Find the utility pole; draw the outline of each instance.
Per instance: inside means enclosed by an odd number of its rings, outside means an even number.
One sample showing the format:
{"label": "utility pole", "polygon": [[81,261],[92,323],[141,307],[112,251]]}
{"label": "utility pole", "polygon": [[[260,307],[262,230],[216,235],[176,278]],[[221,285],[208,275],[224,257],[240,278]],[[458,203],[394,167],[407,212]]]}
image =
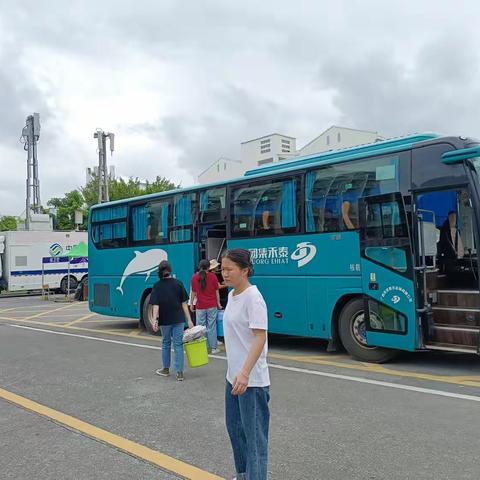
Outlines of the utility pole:
{"label": "utility pole", "polygon": [[98,170],[99,190],[98,203],[109,202],[108,181],[109,177],[106,156],[106,140],[109,139],[110,145],[110,151],[112,156],[114,149],[114,134],[106,132],[100,129],[97,129],[93,136],[98,140],[99,165]]}
{"label": "utility pole", "polygon": [[27,117],[25,126],[22,131],[22,135],[21,140],[24,144],[24,150],[27,151],[27,169],[26,192],[26,230],[30,230],[31,216],[32,211],[35,213],[40,213],[41,206],[37,151],[37,144],[40,134],[40,130],[39,113],[35,113]]}

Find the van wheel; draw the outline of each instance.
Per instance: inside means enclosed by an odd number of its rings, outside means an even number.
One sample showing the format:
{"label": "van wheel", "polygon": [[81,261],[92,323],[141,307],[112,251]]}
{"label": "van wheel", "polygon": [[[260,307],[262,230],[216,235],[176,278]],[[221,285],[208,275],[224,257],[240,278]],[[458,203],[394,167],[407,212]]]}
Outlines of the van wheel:
{"label": "van wheel", "polygon": [[[60,283],[60,289],[63,294],[67,294],[68,284],[68,276],[64,276],[66,277],[63,277]],[[74,292],[78,286],[78,282],[75,277],[71,276],[70,277],[70,293]]]}
{"label": "van wheel", "polygon": [[[364,316],[365,316],[363,299],[359,298],[355,298],[347,303],[341,311],[339,321],[339,332],[340,338],[345,348],[351,356],[361,361],[376,363],[383,363],[388,361],[395,357],[398,353],[397,351],[378,347],[368,346],[366,340],[366,326]],[[372,321],[382,323],[381,317],[372,312]]]}
{"label": "van wheel", "polygon": [[139,324],[139,328],[144,330],[153,335],[159,335],[161,331],[155,332],[153,329],[154,320],[153,317],[153,307],[149,304],[151,296],[151,293],[148,293],[144,298],[142,305],[141,318]]}

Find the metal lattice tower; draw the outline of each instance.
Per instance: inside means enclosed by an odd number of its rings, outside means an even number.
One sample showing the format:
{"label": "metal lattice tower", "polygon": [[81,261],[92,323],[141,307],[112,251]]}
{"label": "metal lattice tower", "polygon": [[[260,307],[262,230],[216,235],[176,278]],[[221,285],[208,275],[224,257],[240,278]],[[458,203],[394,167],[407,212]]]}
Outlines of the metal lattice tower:
{"label": "metal lattice tower", "polygon": [[30,230],[31,213],[41,213],[40,189],[38,169],[37,144],[40,134],[40,130],[39,113],[35,113],[27,117],[25,126],[22,131],[22,135],[21,139],[24,144],[24,150],[27,151],[27,168],[26,191],[26,229]]}
{"label": "metal lattice tower", "polygon": [[106,132],[98,128],[93,137],[98,140],[98,144],[99,164],[98,169],[99,191],[98,202],[101,203],[108,202],[109,200],[108,182],[109,178],[106,155],[106,140],[109,139],[110,143],[110,151],[113,155],[114,147],[114,134]]}

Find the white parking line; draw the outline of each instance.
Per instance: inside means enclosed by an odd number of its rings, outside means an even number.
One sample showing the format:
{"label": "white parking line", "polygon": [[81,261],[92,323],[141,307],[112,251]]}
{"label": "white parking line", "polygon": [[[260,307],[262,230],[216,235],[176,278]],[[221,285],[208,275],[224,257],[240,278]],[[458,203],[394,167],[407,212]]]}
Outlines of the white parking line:
{"label": "white parking line", "polygon": [[[480,396],[460,394],[439,390],[412,386],[403,384],[399,384],[360,377],[351,376],[318,371],[269,363],[269,368],[330,378],[366,384],[407,391],[463,400],[476,402],[480,402]],[[116,344],[155,350],[161,350],[162,347],[116,340],[100,338],[85,335],[63,332],[59,332],[51,330],[13,324],[7,324],[10,326],[16,328],[53,334],[73,337]],[[210,358],[220,359],[225,361],[227,357],[216,355],[209,355]]]}

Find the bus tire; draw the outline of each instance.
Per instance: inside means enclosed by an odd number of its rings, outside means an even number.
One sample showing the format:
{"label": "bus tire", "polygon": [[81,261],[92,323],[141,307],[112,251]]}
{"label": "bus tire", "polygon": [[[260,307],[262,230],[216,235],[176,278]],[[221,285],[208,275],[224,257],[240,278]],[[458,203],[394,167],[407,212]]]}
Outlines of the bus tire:
{"label": "bus tire", "polygon": [[[62,279],[60,283],[60,289],[63,294],[67,294],[68,284],[68,275],[67,275],[62,278]],[[77,280],[74,276],[70,275],[70,293],[75,292],[76,289],[78,285],[78,281]]]}
{"label": "bus tire", "polygon": [[398,353],[397,351],[378,347],[370,347],[366,345],[364,317],[364,302],[362,298],[354,298],[347,303],[341,311],[338,324],[339,328],[339,335],[344,347],[351,356],[358,360],[374,363],[383,363],[388,361],[395,357]]}
{"label": "bus tire", "polygon": [[150,304],[151,292],[148,292],[148,294],[144,296],[142,304],[141,314],[141,318],[139,324],[139,328],[144,330],[153,335],[156,335],[160,333],[153,330],[153,323],[152,308]]}

